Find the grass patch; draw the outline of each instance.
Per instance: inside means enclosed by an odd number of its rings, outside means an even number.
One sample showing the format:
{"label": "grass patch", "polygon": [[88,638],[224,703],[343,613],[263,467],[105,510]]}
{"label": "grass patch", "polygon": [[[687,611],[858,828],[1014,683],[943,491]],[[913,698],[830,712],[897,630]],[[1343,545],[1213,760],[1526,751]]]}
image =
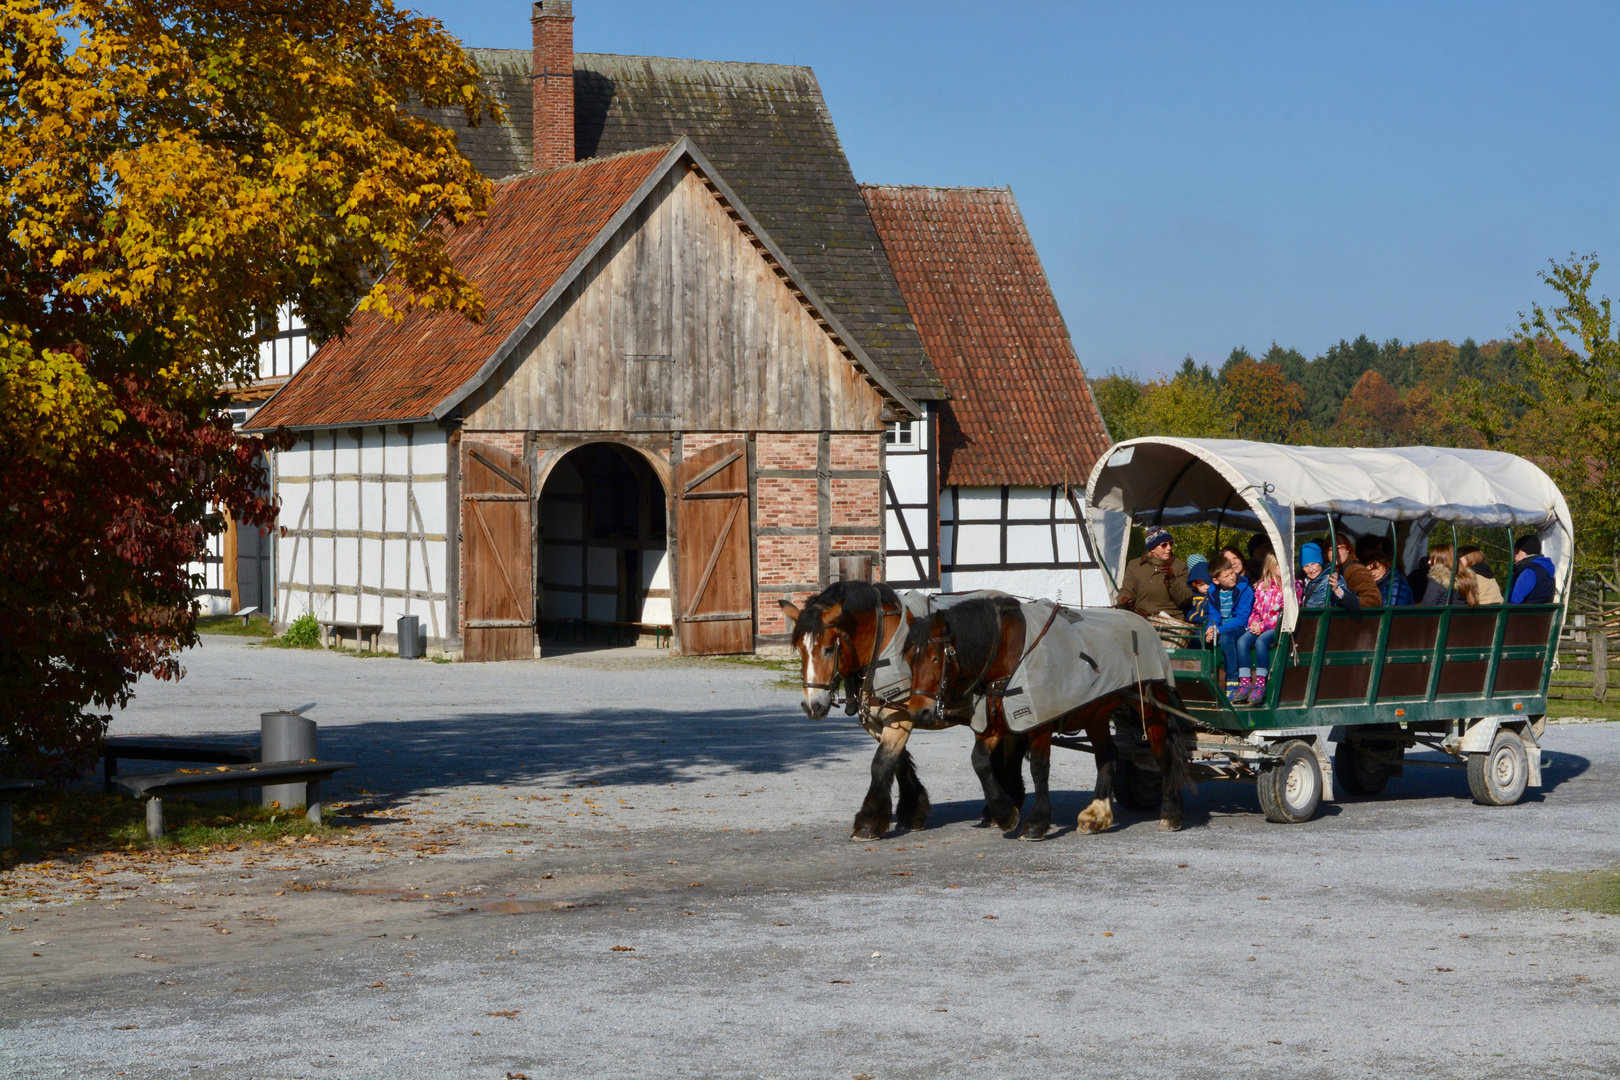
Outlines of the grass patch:
{"label": "grass patch", "polygon": [[791,691],[800,691],[803,687],[801,675],[803,661],[796,657],[773,658],[748,655],[713,657],[715,663],[743,666],[782,673],[770,683],[772,688]]}
{"label": "grass patch", "polygon": [[230,615],[200,616],[196,625],[199,633],[264,639],[274,637],[274,632],[268,616],[251,616],[245,627],[240,617]]}
{"label": "grass patch", "polygon": [[328,825],[314,826],[297,809],[273,809],[227,800],[164,799],[166,836],[155,842],[146,837],[144,804],[128,796],[91,791],[44,790],[29,793],[14,804],[14,847],[0,852],[0,870],[45,858],[84,857],[106,852],[165,851],[195,850],[270,842],[286,837],[343,835],[347,830]]}
{"label": "grass patch", "polygon": [[1550,871],[1530,875],[1531,882],[1516,891],[1516,895],[1528,906],[1561,910],[1585,910],[1600,914],[1620,915],[1620,864],[1609,868],[1586,871]]}
{"label": "grass patch", "polygon": [[1620,720],[1620,679],[1612,675],[1606,702],[1596,702],[1592,697],[1593,673],[1566,669],[1554,671],[1548,694],[1564,694],[1563,698],[1548,700],[1548,716],[1552,718],[1573,716],[1578,717],[1598,717],[1610,720]]}

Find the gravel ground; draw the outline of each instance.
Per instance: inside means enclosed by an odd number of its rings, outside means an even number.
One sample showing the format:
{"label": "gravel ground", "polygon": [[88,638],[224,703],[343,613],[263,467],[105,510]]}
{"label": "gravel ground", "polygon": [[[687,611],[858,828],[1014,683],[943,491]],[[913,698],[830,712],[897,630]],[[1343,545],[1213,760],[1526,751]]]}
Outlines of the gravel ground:
{"label": "gravel ground", "polygon": [[[0,898],[0,1060],[6,1076],[437,1077],[736,1076],[740,1077],[1257,1076],[1613,1077],[1620,1069],[1618,918],[1531,906],[1538,873],[1613,867],[1620,755],[1614,723],[1549,727],[1544,789],[1511,809],[1474,806],[1459,771],[1413,768],[1376,800],[1340,800],[1300,827],[1267,825],[1250,786],[1206,784],[1189,799],[1188,828],[1174,835],[1127,811],[1115,831],[1083,837],[1069,829],[1092,784],[1088,758],[1055,754],[1054,786],[1061,831],[1043,844],[1018,843],[978,826],[980,801],[962,732],[922,734],[912,744],[937,809],[929,829],[863,845],[846,840],[874,744],[848,720],[809,723],[767,669],[623,650],[501,665],[445,665],[255,648],[236,638],[208,637],[179,684],[149,684],[114,724],[114,733],[256,732],[259,711],[317,700],[322,756],[359,762],[345,796],[371,824],[353,842],[175,859],[156,869],[115,868],[127,897],[39,903]],[[74,895],[61,884],[81,867],[42,870],[34,901]]]}

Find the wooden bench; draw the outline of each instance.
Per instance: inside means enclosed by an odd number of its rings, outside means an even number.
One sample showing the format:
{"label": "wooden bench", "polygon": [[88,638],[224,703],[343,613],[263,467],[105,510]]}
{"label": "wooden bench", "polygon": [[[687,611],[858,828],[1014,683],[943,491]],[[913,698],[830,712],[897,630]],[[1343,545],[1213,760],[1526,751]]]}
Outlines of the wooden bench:
{"label": "wooden bench", "polygon": [[321,620],[323,646],[332,647],[330,640],[336,637],[336,647],[342,649],[343,631],[347,630],[355,632],[356,651],[359,651],[361,638],[369,638],[371,643],[370,651],[374,652],[379,651],[382,624],[326,620]]}
{"label": "wooden bench", "polygon": [[139,736],[119,736],[106,739],[101,756],[104,763],[104,790],[111,791],[114,785],[120,759],[223,764],[255,763],[260,759],[260,746],[252,743],[226,743],[209,740],[176,739]]}
{"label": "wooden bench", "polygon": [[11,796],[43,786],[43,781],[8,778],[0,778],[0,849],[12,846],[12,811]]}
{"label": "wooden bench", "polygon": [[312,823],[321,824],[320,782],[331,779],[336,772],[355,767],[353,763],[310,760],[301,760],[233,765],[218,765],[206,770],[183,770],[166,773],[132,775],[118,779],[117,785],[146,803],[147,832],[151,839],[160,839],[164,834],[162,800],[164,796],[263,786],[288,782],[306,784],[306,816]]}

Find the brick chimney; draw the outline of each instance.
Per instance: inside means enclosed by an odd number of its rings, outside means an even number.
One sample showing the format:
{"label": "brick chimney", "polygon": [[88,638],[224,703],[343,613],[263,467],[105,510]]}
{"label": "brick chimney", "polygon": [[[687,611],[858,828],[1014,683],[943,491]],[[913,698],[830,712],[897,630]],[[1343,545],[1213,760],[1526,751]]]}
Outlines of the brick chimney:
{"label": "brick chimney", "polygon": [[569,164],[575,161],[573,51],[573,0],[539,0],[532,7],[533,49],[533,169],[540,170]]}

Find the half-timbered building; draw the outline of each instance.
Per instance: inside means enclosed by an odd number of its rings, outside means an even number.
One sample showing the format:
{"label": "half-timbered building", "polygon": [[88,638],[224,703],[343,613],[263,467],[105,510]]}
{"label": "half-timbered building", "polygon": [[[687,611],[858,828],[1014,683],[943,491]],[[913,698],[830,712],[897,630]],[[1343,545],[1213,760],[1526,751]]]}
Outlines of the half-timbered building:
{"label": "half-timbered building", "polygon": [[611,624],[635,633],[673,626],[676,647],[690,653],[743,652],[787,643],[778,598],[802,600],[838,576],[869,575],[927,588],[987,587],[1079,600],[1081,551],[1072,508],[1105,435],[1011,193],[858,186],[812,72],[802,67],[573,53],[571,3],[547,0],[534,5],[532,50],[468,50],[506,118],[472,129],[453,111],[430,117],[457,130],[459,148],[498,185],[488,220],[452,231],[451,254],[485,292],[485,322],[415,311],[398,324],[365,314],[302,365],[290,340],[287,377],[274,356],[264,386],[275,393],[247,422],[249,430],[289,427],[299,441],[273,461],[282,517],[274,542],[274,618],[284,624],[307,610],[331,625],[390,641],[397,616],[418,614],[430,643],[473,660],[531,656],[543,638]]}

